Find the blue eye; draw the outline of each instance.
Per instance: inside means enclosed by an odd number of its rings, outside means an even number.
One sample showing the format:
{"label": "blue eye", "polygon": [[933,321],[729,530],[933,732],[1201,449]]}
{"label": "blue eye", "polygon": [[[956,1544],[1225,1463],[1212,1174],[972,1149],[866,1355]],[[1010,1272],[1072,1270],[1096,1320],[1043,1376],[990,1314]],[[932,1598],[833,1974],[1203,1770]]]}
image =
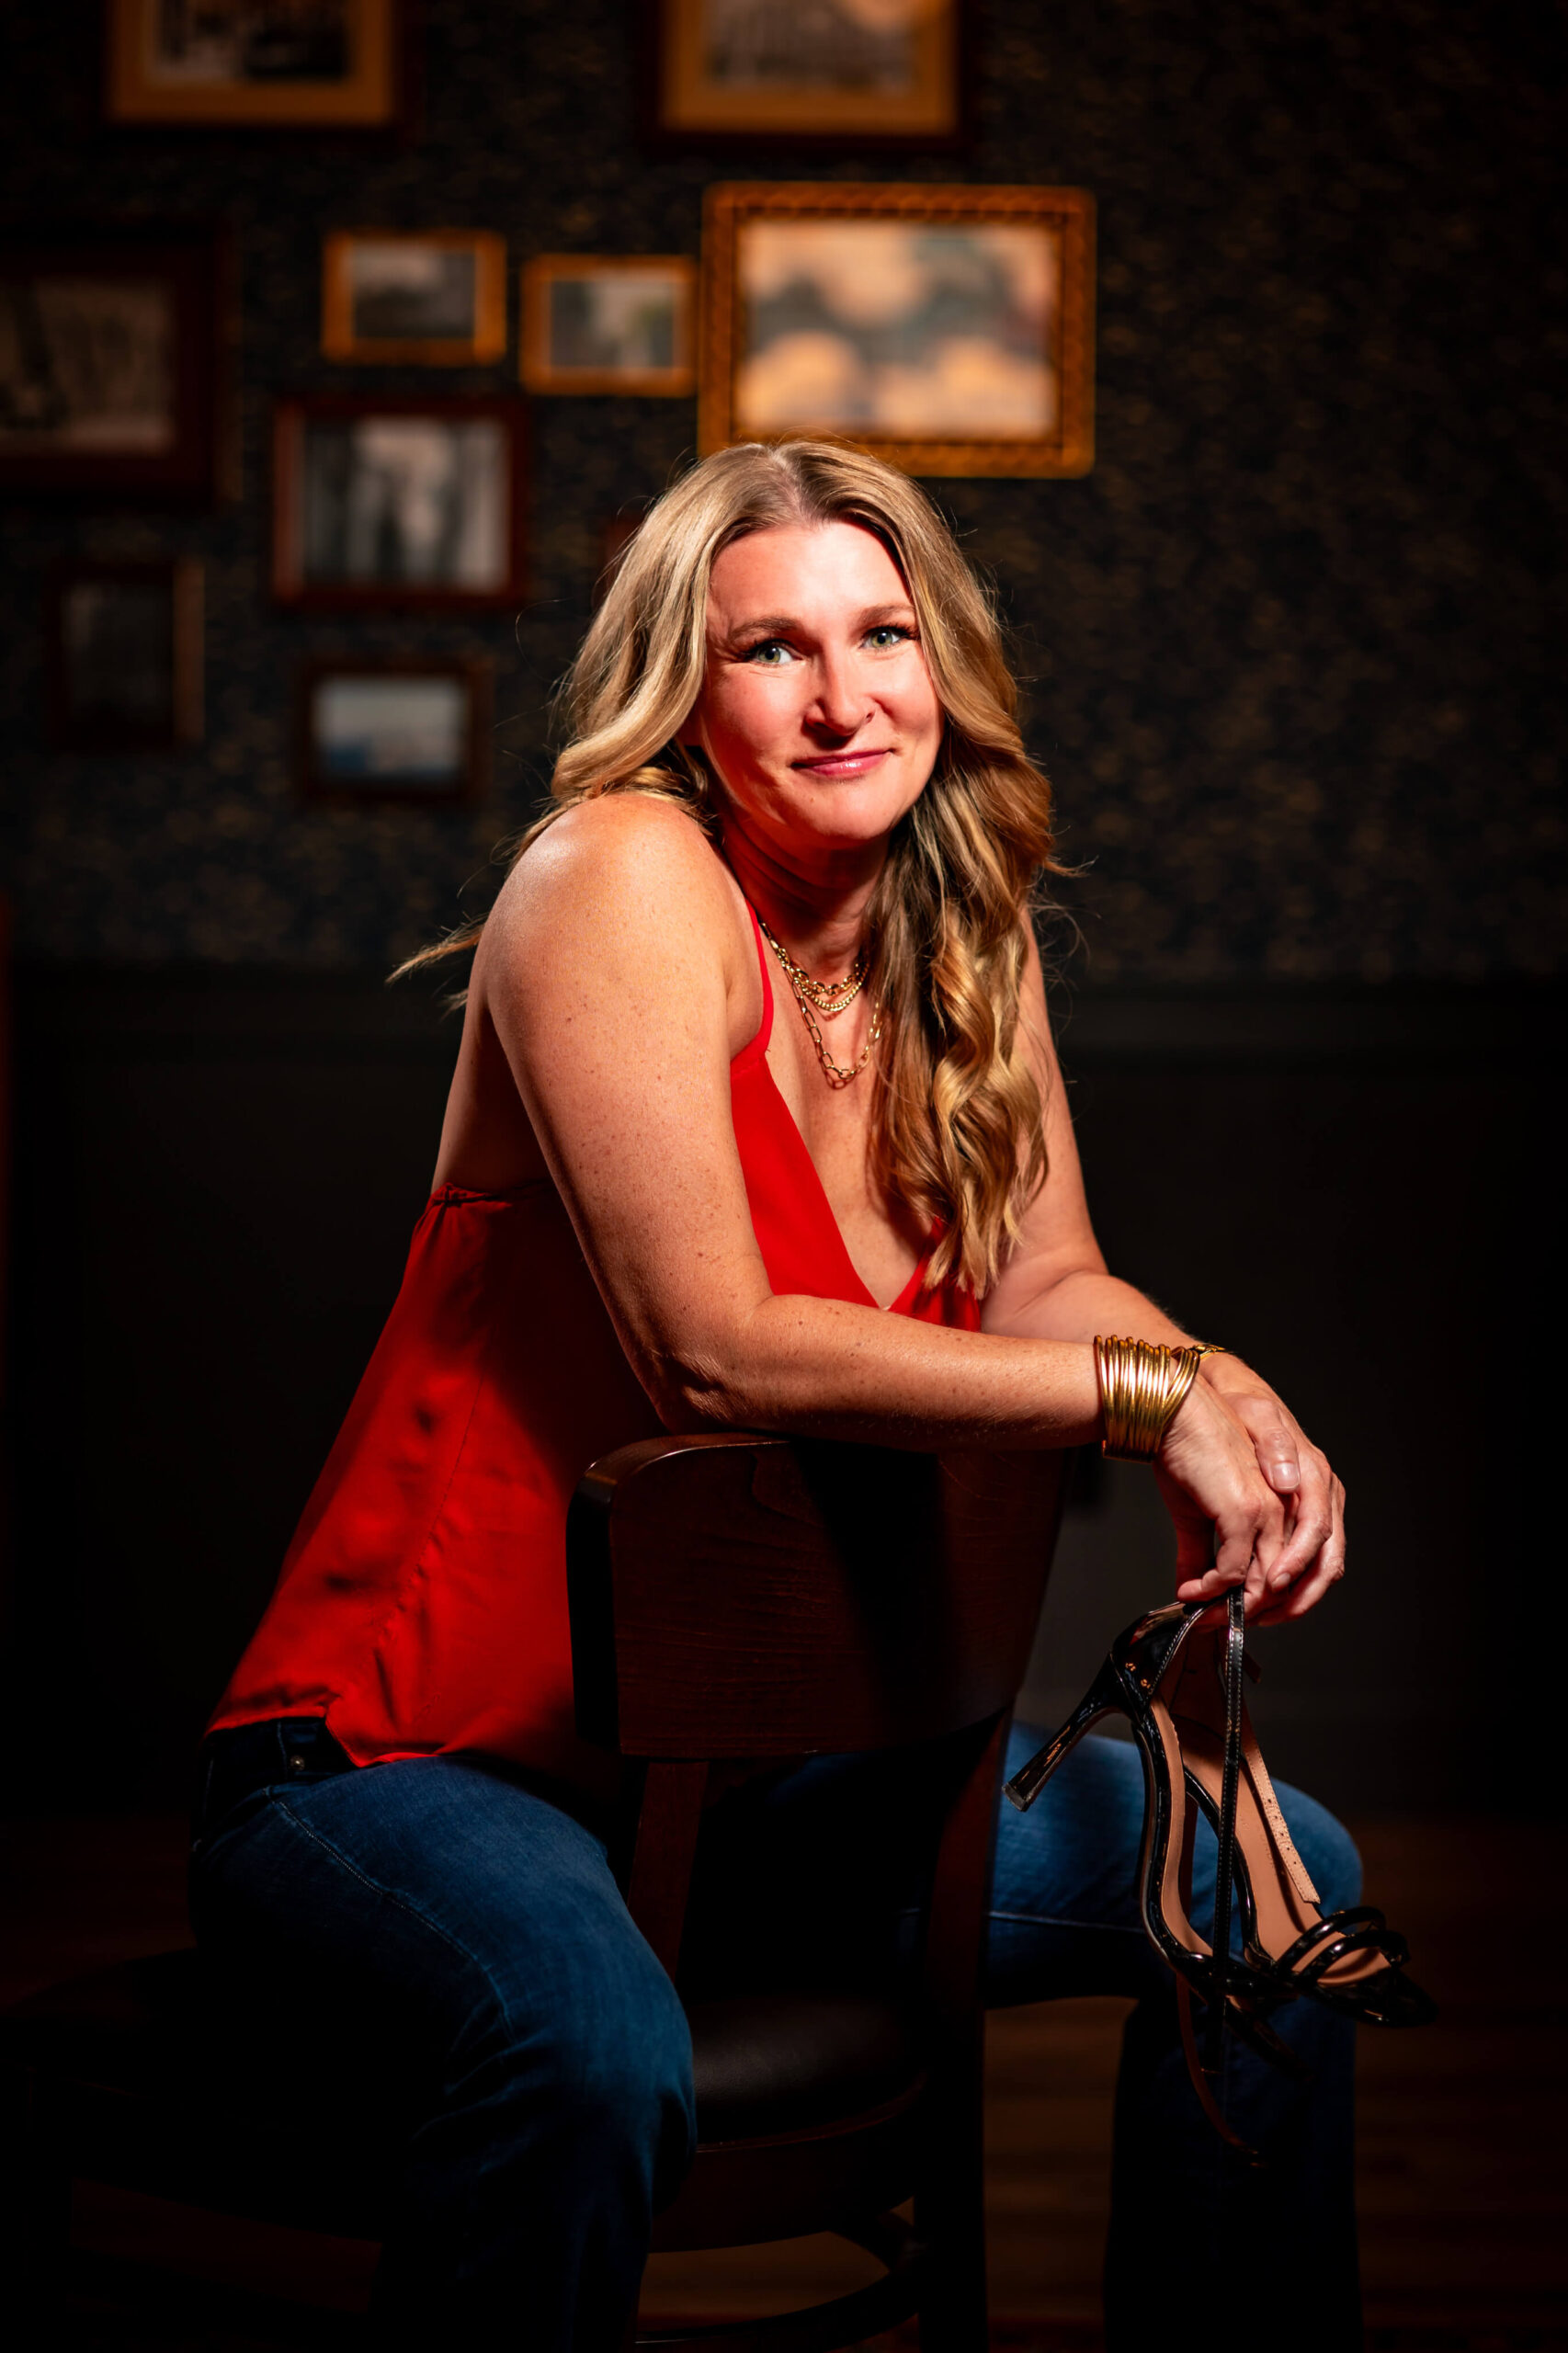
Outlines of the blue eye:
{"label": "blue eye", "polygon": [[781,640],[763,641],[749,650],[742,658],[745,661],[766,666],[782,666],[786,661],[792,661],[798,658],[791,648]]}
{"label": "blue eye", "polygon": [[913,641],[913,632],[907,626],[896,624],[882,624],[868,632],[868,642],[878,650],[889,650],[895,645]]}

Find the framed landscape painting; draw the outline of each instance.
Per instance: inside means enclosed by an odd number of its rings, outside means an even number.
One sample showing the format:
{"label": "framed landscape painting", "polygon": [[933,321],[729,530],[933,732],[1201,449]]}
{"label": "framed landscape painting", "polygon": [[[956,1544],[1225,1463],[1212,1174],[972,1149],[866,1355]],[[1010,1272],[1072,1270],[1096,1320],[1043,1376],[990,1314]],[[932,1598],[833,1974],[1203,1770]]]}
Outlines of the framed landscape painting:
{"label": "framed landscape painting", "polygon": [[220,244],[210,236],[172,233],[63,239],[10,237],[0,242],[0,490],[15,494],[76,494],[148,501],[204,499],[215,492],[220,443],[222,274]]}
{"label": "framed landscape painting", "polygon": [[819,431],[850,439],[918,475],[1066,476],[1086,473],[1093,462],[1093,202],[1074,189],[805,183],[718,186],[709,190],[704,239],[699,448],[704,453],[738,440]]}
{"label": "framed landscape painting", "polygon": [[529,260],[523,271],[521,375],[528,390],[548,393],[608,393],[686,397],[695,390],[696,265],[683,256],[597,256],[546,255]]}
{"label": "framed landscape painting", "polygon": [[368,230],[330,233],[323,247],[323,347],[324,357],[342,361],[394,365],[481,365],[504,358],[507,342],[505,237],[493,233],[463,230],[402,232]]}
{"label": "framed landscape painting", "polygon": [[469,610],[513,606],[522,599],[522,404],[501,398],[445,400],[320,395],[280,401],[275,414],[273,592],[284,603],[337,608],[412,605]]}
{"label": "framed landscape painting", "polygon": [[75,564],[56,574],[51,597],[49,648],[51,738],[62,749],[129,754],[168,749],[199,742],[203,731],[203,575],[199,561],[181,559],[149,563]]}
{"label": "framed landscape painting", "polygon": [[226,127],[374,129],[394,125],[402,105],[401,30],[397,0],[107,0],[106,115],[113,122]]}
{"label": "framed landscape painting", "polygon": [[755,143],[767,139],[858,146],[891,142],[931,147],[955,144],[961,136],[963,110],[962,0],[647,0],[648,76],[653,91],[650,131],[660,141],[691,144]]}
{"label": "framed landscape painting", "polygon": [[489,773],[493,696],[490,667],[484,661],[462,658],[324,659],[308,665],[301,680],[297,716],[297,781],[304,798],[358,804],[461,805],[483,798]]}

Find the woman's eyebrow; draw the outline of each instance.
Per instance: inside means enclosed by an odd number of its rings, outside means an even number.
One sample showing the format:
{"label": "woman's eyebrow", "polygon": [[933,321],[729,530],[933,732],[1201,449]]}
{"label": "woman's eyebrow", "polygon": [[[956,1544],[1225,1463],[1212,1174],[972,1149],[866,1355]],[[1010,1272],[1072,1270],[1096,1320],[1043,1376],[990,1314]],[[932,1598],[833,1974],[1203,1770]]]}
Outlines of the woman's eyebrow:
{"label": "woman's eyebrow", "polygon": [[758,634],[765,636],[795,634],[801,631],[802,625],[796,618],[781,615],[773,615],[740,620],[725,632],[726,638],[732,642],[743,637]]}
{"label": "woman's eyebrow", "polygon": [[[787,636],[802,633],[804,626],[796,617],[776,614],[737,621],[726,633],[727,642],[733,642],[749,636]],[[865,608],[854,617],[854,627],[862,630],[889,620],[914,617],[914,606],[906,599],[890,601]]]}

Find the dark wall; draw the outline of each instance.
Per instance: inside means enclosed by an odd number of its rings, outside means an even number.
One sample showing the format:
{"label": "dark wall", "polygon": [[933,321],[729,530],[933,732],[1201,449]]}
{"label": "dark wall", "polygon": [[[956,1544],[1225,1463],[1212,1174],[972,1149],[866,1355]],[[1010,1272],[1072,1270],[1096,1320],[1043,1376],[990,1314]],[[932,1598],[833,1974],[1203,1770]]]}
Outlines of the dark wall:
{"label": "dark wall", "polygon": [[[273,393],[302,386],[504,388],[514,372],[332,369],[318,355],[320,238],[334,227],[455,223],[504,231],[515,266],[535,250],[698,251],[701,188],[713,176],[902,176],[1082,184],[1099,203],[1099,459],[1085,481],[939,484],[976,560],[994,572],[1032,680],[1030,737],[1057,777],[1069,854],[1097,862],[1082,893],[1097,981],[1452,977],[1547,969],[1561,953],[1543,867],[1561,852],[1553,677],[1563,614],[1555,561],[1566,501],[1560,174],[1562,17],[1529,0],[1036,0],[977,7],[976,138],[965,159],[764,152],[729,163],[643,157],[635,144],[632,0],[443,0],[425,12],[423,134],[408,148],[311,137],[111,131],[97,122],[97,9],[64,0],[7,14],[9,124],[0,149],[0,207],[46,224],[125,214],[222,218],[235,237],[242,421],[241,497],[208,517],[54,511],[7,515],[0,665],[13,798],[0,849],[23,901],[19,952],[46,960],[382,965],[440,923],[544,775],[545,698],[580,633],[607,517],[656,491],[692,451],[695,410],[687,402],[555,399],[533,404],[530,596],[520,621],[306,620],[268,610],[267,428]],[[291,679],[307,653],[388,645],[489,650],[504,669],[497,795],[477,817],[299,810],[287,776]],[[50,561],[80,551],[199,553],[210,570],[209,742],[184,759],[51,758],[41,745],[41,584]]]}
{"label": "dark wall", "polygon": [[[452,915],[546,776],[546,698],[585,623],[605,517],[656,492],[693,448],[686,403],[536,401],[528,608],[494,622],[282,616],[267,602],[268,402],[279,389],[499,389],[512,374],[329,369],[317,353],[320,236],[338,226],[472,224],[506,233],[514,272],[531,251],[697,250],[701,189],[712,176],[901,176],[1083,184],[1099,201],[1099,460],[1084,482],[935,485],[998,586],[1028,678],[1030,741],[1054,774],[1088,949],[1066,1044],[1094,1203],[1114,1263],[1278,1378],[1352,1485],[1353,1572],[1331,1612],[1272,1647],[1263,1723],[1278,1762],[1348,1806],[1540,1802],[1528,1714],[1506,1752],[1472,1733],[1545,1586],[1551,1385],[1531,1391],[1533,1351],[1552,1328],[1546,1086],[1562,1002],[1525,983],[1561,968],[1561,537],[1565,500],[1560,205],[1562,19],[1542,8],[1466,0],[1224,0],[977,9],[976,140],[967,157],[648,159],[636,150],[628,0],[445,0],[426,12],[423,131],[415,143],[108,132],[97,119],[97,10],[70,0],[7,15],[0,205],[13,221],[216,218],[233,233],[238,277],[239,495],[209,515],[16,506],[4,516],[0,684],[7,751],[0,872],[17,899],[19,956],[14,1589],[8,1657],[17,1741],[11,1803],[161,1798],[249,1627],[390,1300],[432,1162],[453,1035],[418,992],[385,995],[374,975]],[[392,648],[487,651],[502,671],[495,790],[477,813],[301,809],[288,779],[291,682],[309,654]],[[196,553],[208,573],[208,740],[189,755],[111,760],[50,754],[42,736],[42,583],[62,558]],[[1073,1513],[1030,1694],[1059,1708],[1111,1628],[1166,1589],[1168,1544],[1149,1483],[1111,1468]]]}

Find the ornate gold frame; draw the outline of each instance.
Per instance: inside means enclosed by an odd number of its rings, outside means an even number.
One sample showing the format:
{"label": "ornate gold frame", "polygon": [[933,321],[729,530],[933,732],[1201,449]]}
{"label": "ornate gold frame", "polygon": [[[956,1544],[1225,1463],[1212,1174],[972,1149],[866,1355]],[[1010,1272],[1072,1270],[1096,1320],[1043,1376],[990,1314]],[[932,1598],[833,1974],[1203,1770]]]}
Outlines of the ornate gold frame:
{"label": "ornate gold frame", "polygon": [[748,222],[762,219],[838,221],[896,218],[931,225],[1037,222],[1059,237],[1061,273],[1055,358],[1060,393],[1056,428],[1040,438],[870,438],[841,434],[916,476],[1072,477],[1090,472],[1094,457],[1094,203],[1085,190],[1046,188],[816,183],[724,183],[709,188],[705,209],[698,445],[704,455],[735,441],[733,385],[743,345],[737,265],[740,234]]}

